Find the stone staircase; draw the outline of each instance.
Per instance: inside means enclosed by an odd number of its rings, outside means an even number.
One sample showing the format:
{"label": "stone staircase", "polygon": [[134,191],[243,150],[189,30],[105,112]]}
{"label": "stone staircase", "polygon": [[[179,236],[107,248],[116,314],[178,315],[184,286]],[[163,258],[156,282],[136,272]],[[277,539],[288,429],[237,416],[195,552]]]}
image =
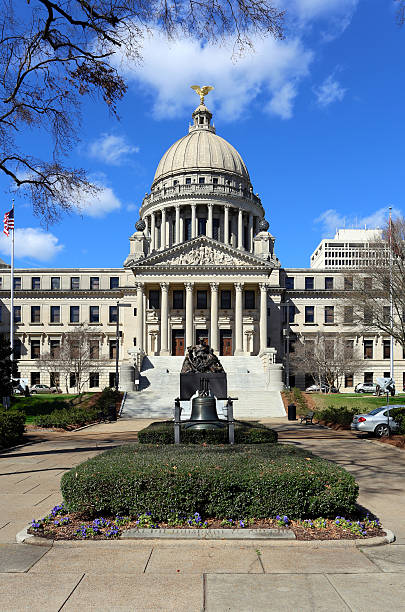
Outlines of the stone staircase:
{"label": "stone staircase", "polygon": [[[127,419],[131,418],[166,419],[173,418],[174,399],[179,396],[179,376],[184,357],[175,357],[147,356],[143,359],[139,392],[129,392],[123,408],[122,418]],[[286,416],[280,392],[266,390],[266,378],[261,359],[256,356],[233,356],[219,358],[227,374],[228,388],[228,395],[239,398],[234,403],[234,417],[239,418],[259,419],[269,417]],[[190,418],[191,402],[182,402],[182,419]],[[221,400],[219,404],[218,415],[222,417],[221,405],[225,403]]]}

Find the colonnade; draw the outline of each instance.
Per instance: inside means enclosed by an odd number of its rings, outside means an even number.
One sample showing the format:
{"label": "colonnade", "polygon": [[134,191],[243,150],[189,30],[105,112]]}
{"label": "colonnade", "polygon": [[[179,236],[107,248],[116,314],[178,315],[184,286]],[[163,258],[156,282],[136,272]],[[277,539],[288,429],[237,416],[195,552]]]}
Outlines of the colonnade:
{"label": "colonnade", "polygon": [[[184,224],[186,219],[190,219],[191,227],[190,237],[195,238],[199,233],[198,223],[199,219],[206,219],[205,235],[214,238],[214,216],[216,212],[215,218],[219,218],[219,232],[218,239],[225,244],[230,244],[239,249],[253,252],[253,239],[257,228],[257,224],[261,217],[228,204],[221,205],[210,203],[205,205],[193,203],[188,205],[177,204],[174,206],[163,208],[159,211],[154,211],[144,217],[151,239],[151,251],[168,248],[184,241]],[[200,212],[202,207],[207,209],[202,215],[197,216],[197,206]],[[244,245],[244,226],[247,226],[247,241]]]}
{"label": "colonnade", "polygon": [[[243,289],[254,289],[254,285],[247,285],[243,282],[233,282],[234,292],[234,309],[229,309],[234,311],[233,342],[233,355],[240,355],[244,353],[243,346]],[[160,355],[169,355],[171,351],[169,340],[169,320],[170,312],[168,299],[170,286],[169,282],[160,282]],[[195,344],[194,329],[194,290],[201,285],[194,282],[184,282],[183,286],[185,290],[185,347]],[[219,282],[210,282],[210,315],[209,319],[210,329],[209,342],[214,351],[219,352],[219,329],[218,325],[219,309]],[[137,310],[136,335],[138,348],[145,350],[145,329],[146,321],[144,309],[146,289],[145,283],[136,282],[137,300]],[[267,283],[258,283],[260,291],[259,318],[259,354],[267,348]],[[178,282],[175,289],[179,287]]]}

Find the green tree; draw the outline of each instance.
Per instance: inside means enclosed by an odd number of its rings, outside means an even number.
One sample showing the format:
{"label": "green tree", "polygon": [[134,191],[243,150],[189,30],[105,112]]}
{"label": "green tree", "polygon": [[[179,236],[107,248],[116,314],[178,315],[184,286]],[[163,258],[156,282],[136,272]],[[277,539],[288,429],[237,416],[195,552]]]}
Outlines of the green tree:
{"label": "green tree", "polygon": [[4,335],[0,335],[0,396],[4,398],[12,396],[12,376],[16,378],[18,369],[16,361],[11,360],[12,351],[8,339]]}

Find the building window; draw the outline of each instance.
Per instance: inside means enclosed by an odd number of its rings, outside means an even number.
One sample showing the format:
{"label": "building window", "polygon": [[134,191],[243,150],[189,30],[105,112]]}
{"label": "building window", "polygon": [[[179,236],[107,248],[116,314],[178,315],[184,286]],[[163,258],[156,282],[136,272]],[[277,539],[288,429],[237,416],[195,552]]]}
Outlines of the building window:
{"label": "building window", "polygon": [[31,306],[31,323],[40,323],[40,306]]}
{"label": "building window", "polygon": [[390,313],[390,306],[383,306],[383,322],[385,323],[389,323],[391,314]]}
{"label": "building window", "polygon": [[58,372],[50,372],[50,387],[57,387],[57,389],[60,385],[60,373]]}
{"label": "building window", "polygon": [[21,277],[14,277],[14,290],[21,290],[22,286]]}
{"label": "building window", "polygon": [[51,339],[50,342],[50,356],[53,357],[57,357],[60,349],[60,340],[58,339]]}
{"label": "building window", "polygon": [[116,352],[117,344],[116,340],[110,340],[109,343],[109,358],[111,359],[115,359],[116,357]]}
{"label": "building window", "polygon": [[352,340],[347,340],[345,341],[344,350],[344,358],[348,360],[353,359],[354,351],[354,341]]}
{"label": "building window", "polygon": [[344,384],[345,388],[352,387],[354,386],[354,377],[353,373],[348,373],[350,374],[345,374],[345,379]]}
{"label": "building window", "polygon": [[136,306],[133,310],[134,317],[135,316],[137,316],[137,310]]}
{"label": "building window", "polygon": [[53,323],[60,323],[60,306],[51,306],[50,309],[50,322]]}
{"label": "building window", "polygon": [[294,305],[289,305],[288,312],[288,321],[290,324],[295,322],[295,317],[296,309]]}
{"label": "building window", "polygon": [[60,277],[51,277],[51,290],[60,290],[61,286],[60,279]]}
{"label": "building window", "polygon": [[190,240],[192,236],[192,227],[191,222],[192,222],[191,218],[185,218],[184,221],[184,241]]}
{"label": "building window", "polygon": [[353,307],[351,306],[345,306],[344,309],[344,323],[351,324],[349,323],[353,323]]}
{"label": "building window", "polygon": [[111,388],[115,388],[116,384],[116,373],[114,372],[110,372],[109,375],[109,387]]}
{"label": "building window", "polygon": [[314,323],[314,306],[305,306],[305,323]]}
{"label": "building window", "polygon": [[99,323],[99,306],[90,306],[89,309],[89,319],[90,323]]}
{"label": "building window", "polygon": [[294,288],[294,277],[286,277],[285,280],[285,285],[286,289],[291,290],[295,289]]}
{"label": "building window", "polygon": [[244,292],[245,304],[245,309],[255,309],[255,291],[253,290],[247,290]]}
{"label": "building window", "polygon": [[118,289],[119,287],[119,277],[110,277],[110,289]]}
{"label": "building window", "polygon": [[324,311],[324,323],[328,324],[329,323],[334,323],[334,306],[325,306]]}
{"label": "building window", "polygon": [[14,306],[14,321],[15,323],[19,323],[22,321],[21,314],[21,306]]}
{"label": "building window", "polygon": [[70,323],[78,323],[79,321],[80,307],[78,306],[70,306]]}
{"label": "building window", "polygon": [[314,288],[314,277],[305,277],[305,290],[313,290]]}
{"label": "building window", "polygon": [[206,235],[206,227],[207,219],[205,218],[198,218],[198,235]]}
{"label": "building window", "polygon": [[160,291],[158,290],[151,290],[153,289],[149,290],[149,308],[154,309],[159,309],[160,307]]}
{"label": "building window", "polygon": [[40,340],[32,339],[30,345],[31,343],[31,359],[38,359],[40,356]]}
{"label": "building window", "polygon": [[205,177],[199,177],[199,184],[205,184]]}
{"label": "building window", "polygon": [[190,185],[191,183],[191,179],[190,177],[186,177],[185,182],[186,185]]}
{"label": "building window", "polygon": [[89,353],[90,359],[99,359],[99,341],[97,340],[90,340],[89,345]]}
{"label": "building window", "polygon": [[76,373],[75,372],[71,372],[69,376],[69,386],[72,388],[76,387],[77,385]]}
{"label": "building window", "polygon": [[99,277],[90,277],[90,290],[99,290],[100,288]]}
{"label": "building window", "polygon": [[21,359],[22,349],[22,343],[20,339],[16,339],[14,342],[13,347],[13,359],[17,360],[20,359]]}
{"label": "building window", "polygon": [[184,308],[184,292],[181,290],[173,290],[173,309],[179,310]]}
{"label": "building window", "polygon": [[373,340],[364,340],[364,359],[373,359]]}
{"label": "building window", "polygon": [[35,385],[40,384],[40,373],[38,372],[31,372],[30,374],[31,386]]}
{"label": "building window", "polygon": [[219,178],[215,177],[211,180],[213,180],[213,185],[218,185],[218,179]]}
{"label": "building window", "polygon": [[80,277],[71,277],[71,290],[79,290],[80,288]]}
{"label": "building window", "polygon": [[99,387],[99,373],[97,372],[92,372],[90,373],[89,382],[89,386],[90,388],[94,388]]}
{"label": "building window", "polygon": [[344,279],[344,289],[347,290],[353,290],[353,277],[351,276],[345,276]]}
{"label": "building window", "polygon": [[217,240],[221,239],[220,238],[220,221],[218,218],[214,218],[213,221],[213,238]]}
{"label": "building window", "polygon": [[31,280],[31,289],[34,290],[40,290],[40,277],[32,277]]}
{"label": "building window", "polygon": [[371,325],[373,321],[373,312],[371,308],[369,307],[365,307],[364,310],[364,324]]}
{"label": "building window", "polygon": [[174,180],[173,182],[173,186],[177,186],[178,184],[178,180]]}
{"label": "building window", "polygon": [[198,290],[197,293],[197,309],[207,309],[207,291],[202,290]]}
{"label": "building window", "polygon": [[386,359],[390,359],[391,349],[390,343],[391,344],[390,340],[383,340],[383,358]]}
{"label": "building window", "polygon": [[118,315],[118,308],[115,304],[115,306],[110,306],[109,309],[109,322],[112,323],[117,323]]}
{"label": "building window", "polygon": [[4,278],[0,277],[0,289],[4,288],[3,287],[3,279]]}
{"label": "building window", "polygon": [[364,375],[364,383],[373,383],[373,373],[371,372],[365,372]]}
{"label": "building window", "polygon": [[372,290],[372,278],[370,277],[365,277],[364,280],[364,289],[365,291],[369,291]]}
{"label": "building window", "polygon": [[333,277],[325,277],[325,290],[333,290],[334,281]]}
{"label": "building window", "polygon": [[221,290],[221,309],[231,309],[231,291],[229,290]]}

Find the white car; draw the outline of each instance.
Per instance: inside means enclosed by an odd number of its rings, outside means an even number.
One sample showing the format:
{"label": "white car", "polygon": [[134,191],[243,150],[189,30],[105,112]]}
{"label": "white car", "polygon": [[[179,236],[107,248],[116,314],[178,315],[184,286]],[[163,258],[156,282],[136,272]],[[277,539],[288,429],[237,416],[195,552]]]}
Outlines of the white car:
{"label": "white car", "polygon": [[354,389],[355,393],[376,393],[377,391],[377,385],[374,383],[368,383],[364,382],[366,383],[358,383]]}
{"label": "white car", "polygon": [[52,392],[51,388],[49,386],[42,384],[36,384],[32,386],[31,385],[30,392],[32,394],[51,394]]}

